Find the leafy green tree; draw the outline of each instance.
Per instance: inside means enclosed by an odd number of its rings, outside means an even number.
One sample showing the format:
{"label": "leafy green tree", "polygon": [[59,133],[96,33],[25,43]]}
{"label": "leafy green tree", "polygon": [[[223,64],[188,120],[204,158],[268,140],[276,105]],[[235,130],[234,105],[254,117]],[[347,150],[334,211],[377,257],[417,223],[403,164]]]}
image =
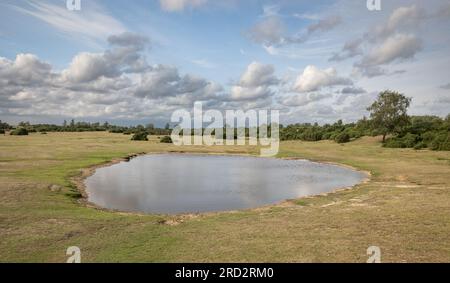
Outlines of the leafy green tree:
{"label": "leafy green tree", "polygon": [[409,119],[407,112],[411,102],[411,99],[398,92],[387,90],[380,93],[377,100],[367,109],[370,113],[372,126],[383,135],[383,144],[386,140],[386,136],[389,134],[398,134],[402,132],[409,123]]}

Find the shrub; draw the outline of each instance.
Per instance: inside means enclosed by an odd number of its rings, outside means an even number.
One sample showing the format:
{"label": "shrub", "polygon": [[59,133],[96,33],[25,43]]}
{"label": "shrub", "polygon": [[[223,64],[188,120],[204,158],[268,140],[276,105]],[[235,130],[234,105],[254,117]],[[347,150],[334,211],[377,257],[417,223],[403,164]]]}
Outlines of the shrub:
{"label": "shrub", "polygon": [[131,139],[131,140],[136,141],[148,141],[148,137],[147,139],[148,133],[146,132],[139,132],[135,133]]}
{"label": "shrub", "polygon": [[431,142],[430,147],[432,150],[449,151],[450,151],[450,133],[443,132],[436,135],[435,139]]}
{"label": "shrub", "polygon": [[388,138],[383,145],[383,147],[390,148],[403,148],[405,147],[403,143],[400,139],[396,138]]}
{"label": "shrub", "polygon": [[13,131],[12,131],[10,135],[21,136],[29,135],[28,134],[28,133],[27,129],[23,128],[19,128],[17,129]]}
{"label": "shrub", "polygon": [[331,139],[332,133],[328,132],[326,133],[325,133],[322,135],[322,139],[325,140],[330,140]]}
{"label": "shrub", "polygon": [[415,148],[418,143],[422,142],[422,140],[420,136],[413,134],[409,133],[402,137],[395,137],[387,139],[385,143],[384,142],[384,147],[391,148]]}
{"label": "shrub", "polygon": [[414,134],[409,133],[402,137],[401,139],[404,145],[404,147],[408,148],[412,148],[416,146],[415,145],[421,141],[419,136]]}
{"label": "shrub", "polygon": [[426,132],[421,135],[422,139],[425,143],[430,143],[436,138],[437,132],[433,132],[429,131],[430,132]]}
{"label": "shrub", "polygon": [[319,130],[314,130],[316,129],[309,128],[302,133],[301,138],[302,140],[307,141],[320,141],[322,138],[322,132],[321,134]]}
{"label": "shrub", "polygon": [[5,130],[4,129],[0,129],[0,134],[5,134]]}
{"label": "shrub", "polygon": [[338,134],[335,138],[335,141],[338,143],[346,143],[350,142],[350,135],[347,133],[342,133]]}
{"label": "shrub", "polygon": [[160,141],[162,143],[172,143],[172,140],[170,136],[165,136],[161,138]]}
{"label": "shrub", "polygon": [[427,148],[427,144],[422,141],[418,143],[414,146],[415,151],[416,150],[418,150],[422,149]]}

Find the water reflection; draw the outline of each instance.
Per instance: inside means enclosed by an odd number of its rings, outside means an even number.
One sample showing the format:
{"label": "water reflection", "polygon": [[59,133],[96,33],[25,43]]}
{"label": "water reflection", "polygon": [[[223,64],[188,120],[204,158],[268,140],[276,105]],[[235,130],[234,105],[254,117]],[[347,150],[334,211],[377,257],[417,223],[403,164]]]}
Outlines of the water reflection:
{"label": "water reflection", "polygon": [[251,157],[172,154],[157,154],[137,157],[129,162],[124,162],[96,170],[94,175],[85,180],[90,201],[102,207],[127,211],[137,211],[149,213],[173,213],[219,211],[252,208],[302,196],[318,194],[331,191],[337,188],[355,185],[365,178],[364,174],[342,167],[311,162],[303,160],[286,160]]}

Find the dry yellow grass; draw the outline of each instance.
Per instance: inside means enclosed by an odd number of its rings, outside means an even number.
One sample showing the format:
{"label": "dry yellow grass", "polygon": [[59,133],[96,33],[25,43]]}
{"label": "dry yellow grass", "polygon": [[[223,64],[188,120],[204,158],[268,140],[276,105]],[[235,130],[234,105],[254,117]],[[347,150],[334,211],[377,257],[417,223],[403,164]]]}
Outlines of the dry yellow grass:
{"label": "dry yellow grass", "polygon": [[[155,136],[148,142],[131,142],[128,136],[104,133],[51,133],[47,135],[35,134],[23,137],[0,136],[0,262],[66,262],[66,248],[73,245],[81,247],[83,262],[285,262],[366,262],[366,248],[375,244],[381,248],[383,262],[450,262],[450,153],[382,148],[376,138],[366,138],[341,146],[332,142],[282,142],[279,157],[298,157],[344,164],[372,172],[372,180],[353,189],[322,196],[294,200],[284,205],[246,211],[217,213],[184,218],[182,222],[176,216],[142,215],[108,212],[86,207],[78,202],[79,193],[68,180],[83,168],[135,153],[175,151],[241,154],[258,154],[257,147],[178,147],[159,143]],[[47,188],[54,183],[63,187],[62,191],[52,191]]]}

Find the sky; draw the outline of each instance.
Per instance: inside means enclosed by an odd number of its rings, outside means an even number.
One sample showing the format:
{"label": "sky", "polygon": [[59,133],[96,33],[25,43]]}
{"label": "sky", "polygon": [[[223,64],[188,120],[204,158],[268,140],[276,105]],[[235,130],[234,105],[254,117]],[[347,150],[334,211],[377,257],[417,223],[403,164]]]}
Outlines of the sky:
{"label": "sky", "polygon": [[150,123],[164,126],[176,109],[192,110],[195,101],[204,102],[204,110],[245,110],[258,109],[279,110],[282,124],[308,122],[331,123],[339,119],[352,122],[368,115],[366,109],[381,91],[388,89],[398,91],[413,99],[409,114],[446,116],[450,111],[450,0],[381,0],[381,10],[369,9],[365,0],[321,0],[317,1],[287,0],[133,0],[80,0],[82,10],[69,10],[65,0],[0,0],[0,119],[12,123],[23,121],[60,124],[65,120],[109,122],[126,125]]}

